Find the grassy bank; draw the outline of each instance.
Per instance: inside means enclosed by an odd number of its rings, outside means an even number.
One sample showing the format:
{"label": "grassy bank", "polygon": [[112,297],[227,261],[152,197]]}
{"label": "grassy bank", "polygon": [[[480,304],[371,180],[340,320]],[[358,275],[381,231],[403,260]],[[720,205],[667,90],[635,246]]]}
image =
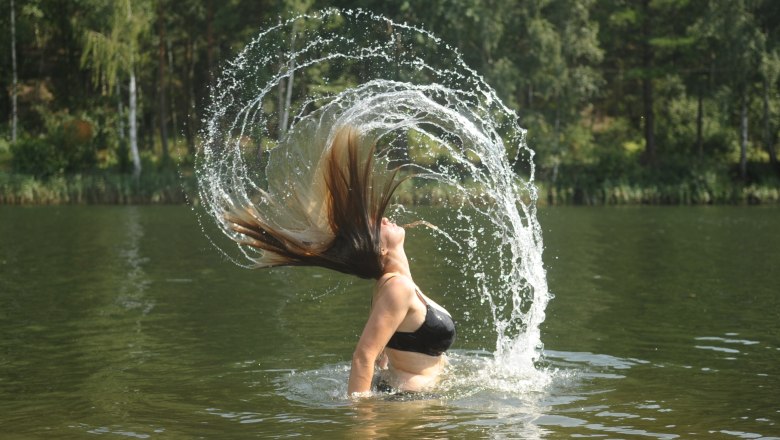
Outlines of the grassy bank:
{"label": "grassy bank", "polygon": [[[24,205],[73,204],[184,204],[197,193],[195,176],[183,175],[173,171],[143,173],[138,180],[127,174],[103,173],[65,175],[43,179],[32,176],[0,172],[0,204]],[[767,182],[744,184],[694,180],[665,184],[660,183],[594,182],[574,184],[539,182],[539,205],[619,205],[642,204],[665,205],[732,204],[780,204],[780,183]],[[431,182],[418,182],[415,186],[408,180],[396,193],[395,202],[408,205],[428,205],[461,204],[465,195]],[[482,194],[477,188],[472,188],[471,194]],[[485,201],[475,200],[479,205]]]}
{"label": "grassy bank", "polygon": [[182,176],[172,171],[165,172],[145,172],[137,180],[130,175],[114,173],[98,173],[55,176],[45,179],[20,174],[0,173],[0,204],[29,205],[68,204],[181,204],[186,202],[186,194],[195,194],[196,186],[194,177]]}
{"label": "grassy bank", "polygon": [[602,164],[561,167],[556,179],[549,170],[541,170],[540,175],[540,202],[552,205],[620,205],[637,204],[670,205],[733,204],[780,204],[780,173],[768,163],[748,163],[747,176],[742,180],[737,165],[710,164],[698,165],[677,160],[655,167],[640,167],[629,163],[622,166],[609,168]]}
{"label": "grassy bank", "polygon": [[780,186],[763,184],[732,185],[727,187],[709,188],[696,182],[684,182],[673,184],[637,184],[605,182],[599,185],[587,186],[565,186],[545,184],[540,184],[540,203],[550,205],[629,205],[634,204],[667,205],[737,204],[780,204]]}

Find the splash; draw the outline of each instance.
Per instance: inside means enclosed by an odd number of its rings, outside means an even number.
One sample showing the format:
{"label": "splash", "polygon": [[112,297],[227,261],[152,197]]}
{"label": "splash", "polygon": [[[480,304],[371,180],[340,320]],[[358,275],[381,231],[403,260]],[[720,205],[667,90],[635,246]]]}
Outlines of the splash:
{"label": "splash", "polygon": [[[542,236],[536,217],[533,154],[512,110],[506,107],[480,75],[464,64],[458,52],[427,31],[363,11],[328,10],[283,21],[258,35],[226,68],[212,92],[202,149],[196,160],[201,201],[223,235],[233,239],[235,234],[224,221],[223,212],[230,206],[252,204],[274,221],[290,223],[289,206],[318,178],[315,165],[323,157],[337,126],[356,126],[367,145],[377,145],[377,173],[396,168],[413,177],[398,190],[396,215],[414,225],[430,226],[425,232],[446,238],[437,246],[441,253],[435,264],[458,275],[442,281],[442,291],[456,297],[447,299],[465,328],[482,324],[471,321],[470,307],[485,306],[496,334],[492,363],[483,370],[493,378],[505,378],[510,382],[534,376],[542,347],[539,331],[549,297],[542,260]],[[211,240],[235,263],[248,266],[258,254],[215,235]],[[425,212],[420,205],[437,204],[437,209]],[[425,220],[426,212],[436,212],[436,221]]]}

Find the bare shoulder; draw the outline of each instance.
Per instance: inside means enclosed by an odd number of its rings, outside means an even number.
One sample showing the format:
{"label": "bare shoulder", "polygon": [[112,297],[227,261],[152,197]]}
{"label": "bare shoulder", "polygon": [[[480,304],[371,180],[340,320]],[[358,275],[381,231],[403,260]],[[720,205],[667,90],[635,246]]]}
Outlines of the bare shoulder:
{"label": "bare shoulder", "polygon": [[415,289],[415,285],[413,281],[404,275],[386,276],[382,278],[381,277],[378,283],[380,287],[375,294],[375,301],[379,300],[388,301],[396,303],[409,303],[414,295]]}

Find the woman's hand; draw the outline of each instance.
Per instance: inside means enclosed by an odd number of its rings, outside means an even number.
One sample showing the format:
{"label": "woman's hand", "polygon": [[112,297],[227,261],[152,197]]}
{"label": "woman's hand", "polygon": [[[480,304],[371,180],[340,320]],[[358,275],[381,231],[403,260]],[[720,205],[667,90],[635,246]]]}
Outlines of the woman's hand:
{"label": "woman's hand", "polygon": [[385,370],[388,369],[389,361],[389,359],[387,355],[384,350],[382,352],[376,360],[375,364],[377,365],[375,366],[381,370]]}

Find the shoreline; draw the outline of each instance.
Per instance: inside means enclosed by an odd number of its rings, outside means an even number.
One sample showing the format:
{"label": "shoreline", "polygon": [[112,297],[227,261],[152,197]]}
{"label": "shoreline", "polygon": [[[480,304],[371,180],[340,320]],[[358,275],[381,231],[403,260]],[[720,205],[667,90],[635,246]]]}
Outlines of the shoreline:
{"label": "shoreline", "polygon": [[[155,172],[144,172],[136,181],[131,175],[110,172],[63,175],[42,179],[27,175],[0,172],[0,205],[34,206],[39,205],[143,205],[198,204],[196,179],[194,175],[172,171]],[[734,184],[711,188],[696,181],[667,184],[653,184],[607,183],[584,186],[554,185],[543,181],[537,183],[539,206],[607,206],[640,205],[690,206],[705,205],[780,205],[780,186],[768,184]],[[401,204],[434,206],[449,203],[461,203],[464,195],[449,193],[445,188],[432,184],[426,184],[413,188],[401,187],[395,197],[396,202]]]}

